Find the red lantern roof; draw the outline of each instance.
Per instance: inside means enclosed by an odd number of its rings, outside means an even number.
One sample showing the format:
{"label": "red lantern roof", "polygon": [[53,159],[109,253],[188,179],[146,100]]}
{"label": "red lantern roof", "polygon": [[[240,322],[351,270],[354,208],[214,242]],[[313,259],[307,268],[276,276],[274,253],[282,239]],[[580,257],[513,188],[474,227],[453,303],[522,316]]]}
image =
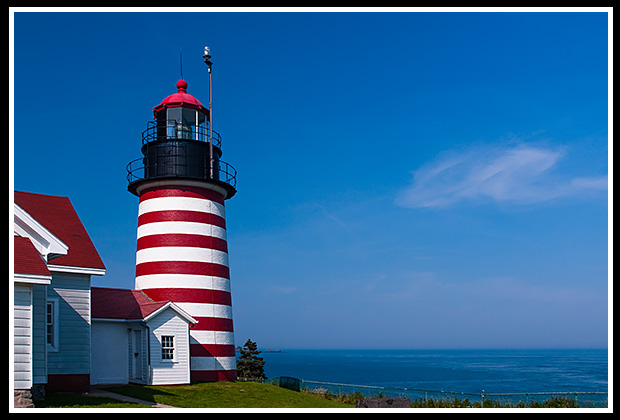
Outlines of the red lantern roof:
{"label": "red lantern roof", "polygon": [[199,110],[209,118],[209,110],[202,105],[201,102],[191,95],[186,92],[188,86],[187,82],[181,79],[177,83],[176,85],[178,92],[166,97],[160,104],[153,108],[153,111],[155,115],[161,110],[165,108],[181,107],[195,109]]}

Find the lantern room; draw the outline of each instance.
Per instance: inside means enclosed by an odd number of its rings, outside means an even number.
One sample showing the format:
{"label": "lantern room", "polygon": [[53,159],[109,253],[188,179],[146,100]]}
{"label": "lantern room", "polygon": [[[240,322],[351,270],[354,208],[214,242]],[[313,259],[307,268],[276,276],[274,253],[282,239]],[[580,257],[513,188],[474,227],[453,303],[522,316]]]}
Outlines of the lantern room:
{"label": "lantern room", "polygon": [[201,141],[207,141],[207,122],[209,119],[209,110],[204,107],[195,97],[187,93],[188,83],[181,79],[176,84],[178,92],[171,95],[166,98],[157,106],[153,110],[157,128],[157,138],[165,137],[169,138],[190,139]]}
{"label": "lantern room", "polygon": [[142,150],[143,157],[130,162],[127,167],[129,185],[128,190],[139,196],[138,189],[145,181],[166,178],[184,178],[211,182],[224,188],[228,199],[236,193],[236,169],[220,159],[222,155],[220,135],[211,129],[211,113],[199,100],[187,92],[188,83],[181,79],[176,84],[177,92],[167,97],[158,105],[153,108],[153,119],[147,123],[147,127],[142,134]]}

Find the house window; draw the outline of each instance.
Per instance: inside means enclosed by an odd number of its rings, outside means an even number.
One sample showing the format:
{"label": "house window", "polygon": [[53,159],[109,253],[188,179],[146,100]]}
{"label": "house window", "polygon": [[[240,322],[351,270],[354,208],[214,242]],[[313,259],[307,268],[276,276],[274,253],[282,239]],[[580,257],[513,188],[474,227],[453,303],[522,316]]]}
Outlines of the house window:
{"label": "house window", "polygon": [[46,306],[46,339],[48,350],[53,351],[58,351],[58,300],[48,300]]}
{"label": "house window", "polygon": [[162,360],[173,360],[174,358],[174,336],[161,336],[162,350]]}

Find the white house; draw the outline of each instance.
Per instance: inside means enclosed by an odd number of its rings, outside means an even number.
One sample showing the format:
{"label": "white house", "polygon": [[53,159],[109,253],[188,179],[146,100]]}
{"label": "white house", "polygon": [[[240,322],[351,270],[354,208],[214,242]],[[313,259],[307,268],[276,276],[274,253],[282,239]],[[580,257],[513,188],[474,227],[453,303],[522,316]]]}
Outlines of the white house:
{"label": "white house", "polygon": [[104,275],[105,267],[101,259],[68,198],[14,191],[13,284],[14,323],[13,346],[14,390],[27,390],[44,387],[47,392],[88,390],[90,385],[90,275]]}
{"label": "white house", "polygon": [[198,322],[172,302],[154,302],[144,292],[137,290],[92,287],[92,359],[91,384],[115,384],[131,382],[152,385],[190,384],[189,327]]}

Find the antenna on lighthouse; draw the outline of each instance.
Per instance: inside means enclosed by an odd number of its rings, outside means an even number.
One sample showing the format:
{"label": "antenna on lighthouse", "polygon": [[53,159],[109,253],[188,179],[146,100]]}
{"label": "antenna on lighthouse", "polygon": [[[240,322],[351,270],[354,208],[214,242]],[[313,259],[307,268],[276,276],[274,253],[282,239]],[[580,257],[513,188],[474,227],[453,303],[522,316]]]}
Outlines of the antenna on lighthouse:
{"label": "antenna on lighthouse", "polygon": [[182,49],[180,49],[180,78],[182,81],[183,77],[182,60]]}
{"label": "antenna on lighthouse", "polygon": [[207,46],[204,47],[203,58],[205,63],[208,67],[209,77],[209,142],[210,169],[210,175],[211,179],[214,179],[214,172],[213,147],[212,139],[213,133],[213,121],[212,90],[212,71],[211,73],[212,66],[210,48]]}

